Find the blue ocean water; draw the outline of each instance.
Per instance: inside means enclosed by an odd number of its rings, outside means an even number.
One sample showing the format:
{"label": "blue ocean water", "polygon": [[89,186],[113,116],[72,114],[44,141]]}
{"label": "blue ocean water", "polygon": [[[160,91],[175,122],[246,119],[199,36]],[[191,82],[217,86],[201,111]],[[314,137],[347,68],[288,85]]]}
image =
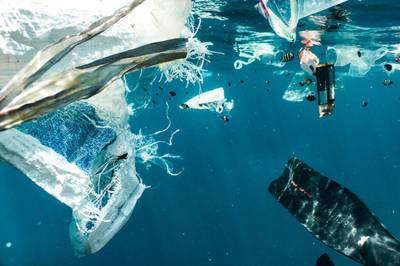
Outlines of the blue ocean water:
{"label": "blue ocean water", "polygon": [[[234,25],[253,22],[271,31],[258,14],[249,15],[252,5],[251,1],[236,1],[222,12],[230,19],[224,22],[204,21],[198,38],[214,42],[213,51],[225,53],[213,55],[206,67],[209,74],[202,85],[203,91],[223,86],[227,98],[236,100],[229,124],[224,122],[214,113],[179,109],[178,105],[197,94],[198,87],[179,82],[157,84],[152,93],[156,103],[130,121],[135,132],[142,128],[151,133],[165,126],[165,102],[169,102],[172,127],[180,130],[172,147],[163,147],[163,151],[181,155],[183,159],[173,161],[175,169],[185,168],[180,176],[168,176],[164,169],[154,166],[149,169],[139,165],[138,170],[145,182],[151,185],[139,201],[130,220],[114,238],[98,253],[82,258],[75,257],[69,240],[68,229],[72,212],[7,163],[1,162],[0,167],[2,182],[0,189],[0,265],[236,265],[247,266],[270,265],[295,265],[300,266],[313,265],[320,254],[327,252],[336,265],[350,266],[357,264],[327,248],[306,231],[267,191],[268,184],[281,174],[285,163],[291,156],[297,156],[325,175],[348,187],[362,199],[396,237],[400,237],[399,171],[400,167],[400,75],[374,69],[363,78],[347,77],[339,71],[337,75],[343,79],[343,89],[337,91],[334,115],[320,120],[316,103],[305,101],[296,103],[283,100],[282,95],[293,77],[272,74],[276,68],[256,62],[240,70],[234,70],[233,65],[239,54],[232,48],[235,44],[234,36],[227,34],[222,37],[220,23],[226,25],[225,30],[229,33]],[[374,12],[362,4],[364,15],[369,14],[368,19],[358,19],[356,2],[348,7],[356,14],[354,20],[365,26],[375,26]],[[299,69],[298,62],[290,62],[285,68],[291,70]],[[393,82],[393,86],[383,86],[381,82],[389,77]],[[387,36],[389,42],[400,42],[398,36]],[[398,16],[396,22],[388,19],[388,23],[399,25]],[[167,94],[172,90],[177,93],[175,98]],[[158,84],[164,88],[155,95]],[[362,107],[361,101],[368,101],[368,106]],[[7,242],[13,243],[10,248],[5,247]]]}

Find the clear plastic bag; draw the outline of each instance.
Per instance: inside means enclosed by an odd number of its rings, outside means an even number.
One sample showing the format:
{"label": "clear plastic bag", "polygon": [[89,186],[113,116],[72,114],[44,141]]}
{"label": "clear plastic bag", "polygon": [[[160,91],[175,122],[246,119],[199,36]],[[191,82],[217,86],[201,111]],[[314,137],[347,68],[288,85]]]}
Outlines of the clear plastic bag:
{"label": "clear plastic bag", "polygon": [[290,41],[295,41],[296,37],[296,29],[298,22],[300,19],[329,8],[338,4],[345,2],[346,0],[272,0],[260,0],[258,4],[255,7],[268,21],[274,31],[277,35]]}
{"label": "clear plastic bag", "polygon": [[386,47],[382,47],[376,50],[372,50],[362,49],[356,46],[339,46],[337,47],[328,47],[326,53],[326,57],[327,61],[336,64],[334,65],[339,67],[343,66],[350,65],[348,75],[355,77],[361,77],[365,76],[376,63],[376,61],[384,57],[388,53],[388,49]]}

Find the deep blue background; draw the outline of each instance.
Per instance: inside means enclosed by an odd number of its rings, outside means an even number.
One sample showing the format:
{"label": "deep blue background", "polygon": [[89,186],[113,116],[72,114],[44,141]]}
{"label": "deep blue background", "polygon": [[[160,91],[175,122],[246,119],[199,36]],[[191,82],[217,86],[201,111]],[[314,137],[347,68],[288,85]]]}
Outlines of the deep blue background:
{"label": "deep blue background", "polygon": [[[292,156],[297,156],[325,175],[345,185],[363,199],[394,235],[400,237],[400,180],[399,176],[400,162],[400,78],[398,72],[390,77],[395,83],[386,88],[381,83],[388,75],[381,71],[371,72],[364,78],[344,78],[344,89],[337,91],[337,102],[333,117],[318,119],[316,102],[291,103],[282,100],[282,95],[292,77],[272,76],[273,68],[256,63],[240,71],[233,70],[232,65],[238,54],[228,47],[223,55],[213,55],[213,64],[206,66],[214,75],[205,79],[204,90],[225,86],[227,98],[236,100],[231,121],[226,124],[215,114],[204,111],[179,110],[178,105],[196,94],[197,87],[186,88],[184,83],[161,84],[165,88],[160,96],[155,96],[157,104],[131,121],[135,133],[142,127],[148,133],[165,127],[165,100],[170,102],[173,127],[181,130],[174,140],[174,147],[164,147],[162,151],[182,155],[184,161],[174,161],[175,168],[184,167],[185,171],[178,177],[167,176],[164,170],[154,166],[149,171],[138,165],[141,177],[154,188],[147,190],[138,203],[130,220],[108,245],[95,255],[79,259],[74,257],[68,234],[71,211],[39,188],[23,175],[4,162],[0,164],[1,181],[0,192],[0,265],[8,266],[17,265],[200,265],[282,266],[289,265],[305,266],[314,265],[317,257],[327,251],[337,265],[348,266],[356,264],[322,245],[300,226],[294,218],[267,193],[268,183],[281,174],[285,162]],[[174,90],[178,95],[168,100],[168,90]],[[360,107],[363,100],[369,101],[366,108]],[[7,241],[14,243],[11,248],[4,247]],[[289,67],[298,68],[293,62]],[[220,52],[223,46],[214,48]]]}

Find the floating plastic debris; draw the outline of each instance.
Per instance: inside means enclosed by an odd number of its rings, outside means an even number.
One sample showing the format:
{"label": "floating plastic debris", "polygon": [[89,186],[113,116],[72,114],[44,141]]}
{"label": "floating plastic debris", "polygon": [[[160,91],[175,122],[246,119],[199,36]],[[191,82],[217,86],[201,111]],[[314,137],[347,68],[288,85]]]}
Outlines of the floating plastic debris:
{"label": "floating plastic debris", "polygon": [[311,90],[307,87],[303,89],[287,89],[284,93],[282,97],[284,100],[292,102],[301,102],[305,99],[311,94]]}
{"label": "floating plastic debris", "polygon": [[0,134],[0,157],[6,160],[19,169],[35,183],[72,209],[73,215],[70,231],[72,242],[78,255],[84,255],[96,252],[101,248],[115,235],[128,219],[137,201],[146,188],[136,175],[134,155],[135,146],[133,134],[126,130],[128,126],[127,105],[125,101],[123,83],[119,81],[114,83],[111,88],[85,102],[77,102],[44,116],[36,121],[28,122],[17,128],[6,130]]}
{"label": "floating plastic debris", "polygon": [[261,61],[263,64],[278,67],[283,67],[289,60],[283,60],[285,56],[285,52],[278,50],[280,51],[271,50],[267,48],[268,49],[262,49],[257,51],[253,54],[240,53],[239,56],[242,59],[237,59],[234,63],[234,67],[237,71],[238,70],[244,67],[242,66],[248,65],[256,61]]}
{"label": "floating plastic debris", "polygon": [[[10,65],[12,70],[1,77],[8,82],[0,91],[0,131],[0,157],[12,164],[39,186],[72,209],[73,218],[70,228],[70,236],[77,255],[86,255],[98,251],[113,237],[128,220],[136,204],[146,187],[136,173],[135,160],[140,139],[130,131],[128,119],[133,112],[125,98],[126,89],[121,78],[127,72],[162,64],[160,68],[163,72],[178,74],[169,78],[182,77],[198,81],[202,79],[202,66],[208,47],[196,39],[188,21],[191,11],[191,0],[118,0],[108,3],[98,0],[81,1],[73,0],[64,4],[47,1],[26,0],[20,5],[7,0],[10,4],[0,11],[0,38],[7,43],[8,50],[1,46],[0,60],[5,55],[13,60],[1,60],[2,69]],[[24,46],[20,46],[20,41],[13,32],[18,32],[25,36]],[[27,10],[36,15],[31,18],[24,15]],[[52,29],[53,36],[46,35],[48,29]],[[174,158],[168,154],[156,158]],[[13,64],[21,59],[24,64]]]}
{"label": "floating plastic debris", "polygon": [[205,110],[209,110],[220,114],[224,113],[228,113],[232,110],[234,106],[234,100],[229,101],[225,98],[224,94],[224,90],[221,86],[221,88],[217,88],[213,90],[202,93],[194,97],[179,106],[182,109],[190,109]]}
{"label": "floating plastic debris", "polygon": [[[35,83],[31,88],[23,90],[36,81],[40,74],[34,69],[24,69],[15,82],[10,82],[0,93],[1,100],[0,103],[0,130],[8,129],[26,121],[31,120],[77,100],[86,99],[97,94],[103,90],[114,80],[120,78],[127,72],[165,62],[182,58],[186,58],[186,39],[176,39],[174,40],[161,42],[147,45],[128,51],[98,60],[82,66],[46,77],[45,79]],[[39,64],[34,60],[30,64],[35,67]],[[55,59],[50,57],[49,62]],[[30,76],[30,72],[36,73]]]}
{"label": "floating plastic debris", "polygon": [[302,69],[310,74],[313,74],[316,70],[316,69],[319,64],[319,58],[312,52],[311,51],[309,47],[304,47],[299,53],[300,62],[300,66]]}
{"label": "floating plastic debris", "polygon": [[327,61],[333,63],[337,67],[345,66],[350,64],[348,75],[355,77],[362,77],[366,75],[370,70],[375,65],[376,61],[382,58],[388,53],[388,49],[385,47],[380,48],[376,50],[361,49],[355,46],[337,46],[335,47],[328,47],[326,53],[326,57]]}
{"label": "floating plastic debris", "polygon": [[[187,19],[191,12],[191,0],[142,0],[138,1],[128,0],[117,0],[113,1],[91,0],[84,1],[74,0],[59,3],[49,0],[26,0],[17,2],[10,0],[3,0],[0,12],[0,62],[0,87],[2,87],[42,49],[68,35],[73,35],[86,30],[94,23],[101,18],[112,16],[116,9],[128,6],[132,3],[139,5],[113,24],[107,30],[74,48],[59,62],[51,69],[55,71],[63,70],[86,64],[99,59],[147,44],[181,37],[188,38],[192,36],[191,29],[187,27]],[[122,16],[129,9],[121,12]]]}
{"label": "floating plastic debris", "polygon": [[185,59],[189,52],[186,41],[178,39],[148,44],[141,47],[108,56],[90,63],[43,77],[49,69],[67,55],[71,50],[105,31],[126,16],[134,9],[140,5],[144,0],[135,0],[118,10],[112,15],[95,22],[79,34],[67,36],[55,43],[48,46],[42,50],[8,83],[0,90],[0,130],[12,127],[27,120],[35,118],[56,108],[64,106],[74,101],[87,98],[105,89],[108,84],[128,72],[178,59]]}
{"label": "floating plastic debris", "polygon": [[292,158],[286,164],[281,176],[270,184],[268,191],[312,234],[319,240],[329,247],[363,265],[399,265],[400,257],[400,243],[382,224],[366,205],[352,192],[340,184],[322,175],[297,158]]}
{"label": "floating plastic debris", "polygon": [[237,32],[235,39],[236,45],[234,48],[239,54],[239,58],[234,63],[234,67],[237,71],[245,66],[257,61],[260,61],[265,64],[270,65],[277,67],[283,67],[286,63],[281,60],[284,54],[284,51],[276,48],[276,44],[271,42],[271,37],[274,37],[273,33],[262,33],[253,31],[250,27],[241,26],[237,26],[236,30]]}
{"label": "floating plastic debris", "polygon": [[282,97],[284,100],[292,102],[301,102],[305,100],[311,93],[312,95],[312,91],[309,86],[313,83],[311,82],[303,82],[305,81],[309,79],[311,79],[303,72],[297,72],[299,73],[295,73],[291,82],[288,87],[285,91]]}
{"label": "floating plastic debris", "polygon": [[255,7],[269,22],[270,25],[277,35],[287,40],[292,42],[296,40],[296,30],[297,24],[300,19],[329,8],[348,0],[295,0],[291,1],[281,0],[259,0],[259,3]]}

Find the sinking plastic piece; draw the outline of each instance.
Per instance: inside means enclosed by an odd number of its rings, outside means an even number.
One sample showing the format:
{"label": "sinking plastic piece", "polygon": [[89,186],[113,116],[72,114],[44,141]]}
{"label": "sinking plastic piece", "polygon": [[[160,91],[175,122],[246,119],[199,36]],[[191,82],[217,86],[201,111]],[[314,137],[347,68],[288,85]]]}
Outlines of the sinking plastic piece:
{"label": "sinking plastic piece", "polygon": [[270,25],[277,35],[291,42],[296,41],[296,28],[299,20],[310,15],[327,9],[338,4],[345,2],[346,0],[272,0],[259,0],[259,3],[255,7],[269,22]]}
{"label": "sinking plastic piece", "polygon": [[366,205],[352,192],[340,184],[322,175],[297,158],[292,158],[287,163],[281,176],[270,184],[268,190],[307,230],[323,243],[334,250],[364,265],[400,266],[400,243],[382,224]]}
{"label": "sinking plastic piece", "polygon": [[232,110],[234,106],[234,100],[229,101],[225,98],[224,94],[224,90],[221,86],[221,88],[217,88],[213,90],[202,93],[192,98],[186,102],[180,105],[180,109],[190,109],[205,110],[209,110],[220,114],[224,113],[228,113]]}

